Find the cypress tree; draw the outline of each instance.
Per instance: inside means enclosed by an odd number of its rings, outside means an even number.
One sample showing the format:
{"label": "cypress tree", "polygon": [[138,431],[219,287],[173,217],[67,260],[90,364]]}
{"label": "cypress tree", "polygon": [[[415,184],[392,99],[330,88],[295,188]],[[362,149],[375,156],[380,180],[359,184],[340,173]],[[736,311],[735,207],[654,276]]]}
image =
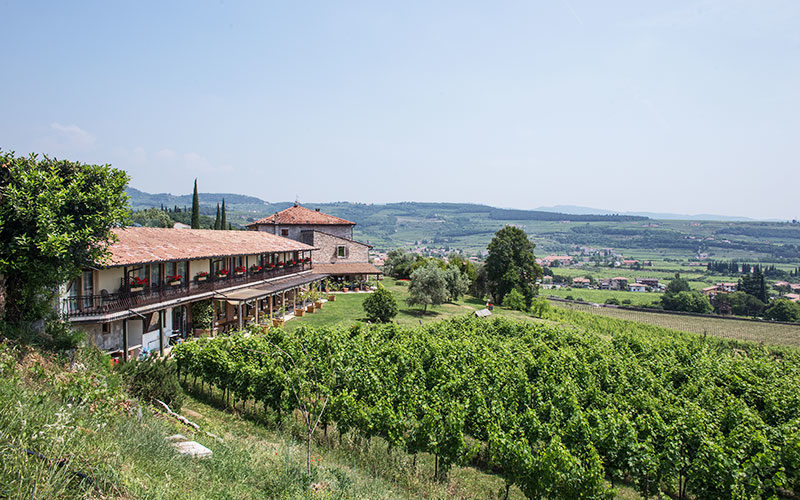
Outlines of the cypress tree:
{"label": "cypress tree", "polygon": [[197,179],[195,179],[194,184],[193,197],[192,204],[191,227],[193,229],[200,229],[200,213],[199,199],[197,187]]}
{"label": "cypress tree", "polygon": [[214,228],[215,230],[219,230],[221,229],[220,212],[220,207],[219,202],[217,205],[216,216],[214,224]]}
{"label": "cypress tree", "polygon": [[221,229],[224,229],[228,227],[228,225],[226,222],[226,210],[225,201],[223,197],[222,201],[221,214]]}

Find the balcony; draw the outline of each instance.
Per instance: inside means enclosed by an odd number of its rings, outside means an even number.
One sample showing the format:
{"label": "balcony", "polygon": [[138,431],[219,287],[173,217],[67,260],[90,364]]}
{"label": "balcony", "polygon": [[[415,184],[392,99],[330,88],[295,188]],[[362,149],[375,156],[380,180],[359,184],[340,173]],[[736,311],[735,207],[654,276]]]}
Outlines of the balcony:
{"label": "balcony", "polygon": [[209,275],[205,281],[194,280],[176,285],[166,283],[155,286],[149,286],[140,291],[130,291],[124,290],[114,293],[103,293],[99,295],[63,298],[61,302],[61,313],[64,318],[71,318],[102,315],[159,303],[228,288],[254,283],[273,278],[294,274],[311,269],[311,262],[303,262],[296,265],[253,273],[249,271],[242,275],[231,275],[226,278],[220,278]]}

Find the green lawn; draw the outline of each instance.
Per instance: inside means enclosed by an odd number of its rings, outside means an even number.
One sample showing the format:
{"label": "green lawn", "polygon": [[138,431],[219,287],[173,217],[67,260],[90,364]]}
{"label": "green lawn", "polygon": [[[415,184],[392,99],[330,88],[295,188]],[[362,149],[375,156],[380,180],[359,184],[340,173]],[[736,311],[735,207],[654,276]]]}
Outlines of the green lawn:
{"label": "green lawn", "polygon": [[[399,282],[395,279],[386,277],[380,282],[384,287],[393,293],[398,303],[399,313],[395,319],[397,323],[403,326],[412,326],[431,322],[472,313],[485,307],[485,303],[470,296],[463,297],[458,301],[428,308],[427,313],[420,307],[407,305],[406,300],[408,296],[408,282]],[[335,301],[325,303],[321,310],[287,322],[284,327],[291,331],[302,325],[317,327],[347,324],[366,320],[362,304],[368,293],[337,293]],[[506,317],[527,320],[531,320],[530,316],[522,312],[496,307],[492,313]]]}

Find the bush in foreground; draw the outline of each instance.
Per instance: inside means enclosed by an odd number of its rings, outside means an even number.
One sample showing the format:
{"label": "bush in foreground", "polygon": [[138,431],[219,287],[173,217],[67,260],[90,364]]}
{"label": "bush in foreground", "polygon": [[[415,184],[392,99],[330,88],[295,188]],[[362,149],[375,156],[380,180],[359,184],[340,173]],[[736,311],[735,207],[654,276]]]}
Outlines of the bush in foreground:
{"label": "bush in foreground", "polygon": [[131,361],[120,366],[119,370],[125,380],[129,392],[138,398],[152,402],[159,400],[170,406],[175,411],[179,411],[183,401],[184,395],[180,386],[177,371],[177,366],[174,360],[163,358],[159,359],[151,357],[143,361]]}
{"label": "bush in foreground", "polygon": [[381,286],[363,301],[363,307],[369,320],[375,322],[390,322],[398,313],[398,305],[392,293]]}

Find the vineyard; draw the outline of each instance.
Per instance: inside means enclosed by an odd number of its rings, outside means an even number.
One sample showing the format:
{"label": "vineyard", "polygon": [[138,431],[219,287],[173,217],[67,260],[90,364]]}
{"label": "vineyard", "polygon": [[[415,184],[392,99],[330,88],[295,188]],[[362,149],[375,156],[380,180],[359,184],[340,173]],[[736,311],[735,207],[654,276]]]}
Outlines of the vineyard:
{"label": "vineyard", "polygon": [[277,415],[300,415],[308,428],[308,439],[334,425],[340,434],[354,433],[363,438],[381,437],[393,448],[409,454],[428,453],[435,456],[437,476],[444,477],[454,465],[471,464],[498,475],[530,498],[612,498],[615,483],[625,482],[647,497],[663,490],[681,498],[764,497],[800,491],[800,353],[793,349],[771,349],[753,344],[731,342],[581,314],[579,326],[522,323],[503,319],[486,320],[459,318],[415,328],[357,325],[349,328],[276,330],[263,334],[202,339],[177,346],[173,351],[183,377],[196,377],[219,388],[236,401],[256,401]]}

